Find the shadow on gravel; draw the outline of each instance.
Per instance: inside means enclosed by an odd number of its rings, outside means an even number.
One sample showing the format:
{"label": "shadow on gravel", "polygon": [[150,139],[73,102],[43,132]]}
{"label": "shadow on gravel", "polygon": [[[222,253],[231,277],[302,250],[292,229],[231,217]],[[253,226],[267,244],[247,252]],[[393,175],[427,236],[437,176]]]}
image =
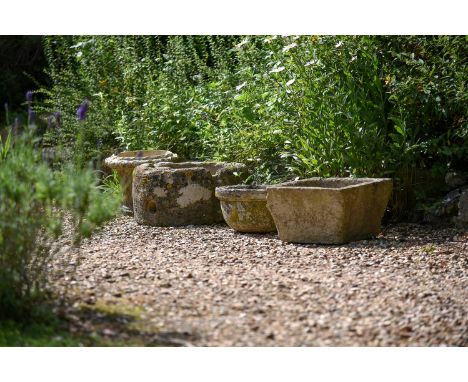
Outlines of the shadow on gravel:
{"label": "shadow on gravel", "polygon": [[38,305],[34,313],[18,321],[12,320],[0,321],[0,347],[26,347],[30,346],[41,347],[113,346],[142,346],[169,347],[192,346],[192,342],[198,338],[195,334],[187,332],[159,332],[149,329],[139,317],[139,312],[130,310],[125,304],[123,310],[127,309],[129,312],[121,311],[123,307],[113,303],[107,304],[102,303],[94,305],[82,304],[71,299],[63,297],[52,302],[44,302]]}
{"label": "shadow on gravel", "polygon": [[[330,248],[338,247],[343,248],[355,248],[357,247],[369,249],[380,249],[395,246],[431,245],[442,244],[448,241],[457,242],[466,242],[468,239],[468,229],[454,227],[453,225],[436,225],[426,224],[400,223],[393,225],[388,225],[382,228],[382,232],[376,238],[352,242],[339,245],[335,244],[311,244],[289,243],[284,242],[284,245],[293,245],[302,248],[317,248],[321,247]],[[264,238],[280,240],[275,233],[262,234],[246,233],[235,233],[235,237],[249,237],[259,239]]]}
{"label": "shadow on gravel", "polygon": [[127,313],[109,310],[102,305],[95,306],[86,304],[77,305],[65,305],[61,303],[60,307],[57,311],[57,316],[67,332],[77,340],[79,341],[81,346],[142,346],[169,347],[192,346],[192,342],[198,337],[192,333],[186,332],[159,332],[148,330],[140,320],[137,313],[131,312]]}

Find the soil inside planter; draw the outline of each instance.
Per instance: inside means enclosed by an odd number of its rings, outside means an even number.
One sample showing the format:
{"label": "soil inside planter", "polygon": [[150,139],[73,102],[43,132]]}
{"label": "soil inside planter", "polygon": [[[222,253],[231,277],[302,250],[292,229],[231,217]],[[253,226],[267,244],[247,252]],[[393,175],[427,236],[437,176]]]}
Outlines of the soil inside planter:
{"label": "soil inside planter", "polygon": [[138,151],[125,151],[118,154],[116,156],[120,158],[126,158],[138,160],[139,159],[161,158],[167,157],[172,152],[165,150],[142,150]]}
{"label": "soil inside planter", "polygon": [[234,171],[236,170],[245,172],[245,165],[238,163],[216,162],[203,162],[191,161],[189,162],[160,162],[155,165],[158,167],[165,167],[173,169],[183,169],[198,168],[202,168],[206,170],[213,176],[218,176],[224,170],[229,170]]}
{"label": "soil inside planter", "polygon": [[233,186],[218,187],[216,190],[216,196],[221,200],[262,200],[266,202],[266,186],[262,185],[235,185]]}
{"label": "soil inside planter", "polygon": [[301,187],[312,188],[335,189],[341,189],[354,186],[358,186],[378,181],[380,179],[368,178],[314,178],[310,179],[306,179],[294,181],[286,182],[277,186],[286,187]]}

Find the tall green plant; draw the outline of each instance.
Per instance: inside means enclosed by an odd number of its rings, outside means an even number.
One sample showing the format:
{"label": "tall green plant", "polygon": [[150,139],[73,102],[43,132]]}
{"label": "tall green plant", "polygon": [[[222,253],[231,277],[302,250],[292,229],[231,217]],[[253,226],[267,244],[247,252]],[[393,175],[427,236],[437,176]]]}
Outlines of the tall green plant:
{"label": "tall green plant", "polygon": [[115,215],[119,204],[119,199],[114,193],[101,191],[97,186],[97,177],[93,171],[67,167],[60,171],[53,171],[42,161],[38,152],[34,149],[32,136],[28,133],[15,139],[7,154],[0,159],[0,319],[11,319],[24,320],[31,316],[45,296],[48,272],[52,257],[58,248],[52,244],[62,232],[62,223],[67,215],[70,219],[72,240],[77,243],[103,223]]}

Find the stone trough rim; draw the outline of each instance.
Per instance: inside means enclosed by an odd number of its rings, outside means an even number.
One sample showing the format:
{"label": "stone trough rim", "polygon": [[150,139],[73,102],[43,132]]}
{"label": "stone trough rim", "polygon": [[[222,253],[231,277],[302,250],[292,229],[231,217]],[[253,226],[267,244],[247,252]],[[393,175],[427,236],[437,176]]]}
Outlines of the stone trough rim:
{"label": "stone trough rim", "polygon": [[[391,183],[393,182],[391,178],[367,178],[335,177],[311,177],[282,183],[275,185],[270,185],[266,186],[266,191],[273,190],[318,190],[322,190],[338,192],[344,190],[353,189],[365,185],[383,183]],[[351,184],[346,186],[338,187],[314,186],[305,186],[301,184],[311,181],[328,181],[326,180],[341,181],[354,180],[356,184]]]}
{"label": "stone trough rim", "polygon": [[[104,162],[107,166],[112,167],[135,167],[139,165],[155,161],[164,161],[173,160],[179,157],[174,153],[168,150],[137,150],[135,151],[124,151],[120,153],[111,155],[110,157],[106,158]],[[135,155],[140,152],[147,153],[152,153],[149,155],[138,157]],[[132,156],[121,156],[126,153],[136,153]]]}
{"label": "stone trough rim", "polygon": [[137,167],[140,167],[140,172],[141,170],[146,171],[148,171],[152,173],[162,174],[171,173],[171,174],[176,173],[185,173],[188,171],[196,171],[200,172],[203,171],[207,173],[209,173],[210,172],[206,169],[200,166],[196,167],[197,166],[190,167],[178,168],[174,168],[166,166],[161,166],[160,167],[158,163],[145,163]]}
{"label": "stone trough rim", "polygon": [[[193,161],[171,162],[159,161],[153,164],[155,168],[166,168],[172,170],[185,170],[185,171],[196,168],[201,168],[211,173],[214,178],[219,175],[225,170],[240,168],[244,169],[246,168],[245,164],[235,162],[213,161]],[[209,166],[218,166],[220,167],[215,169],[217,170],[213,172],[206,168]]]}
{"label": "stone trough rim", "polygon": [[219,199],[223,201],[266,201],[267,195],[267,185],[234,185],[232,186],[227,186],[217,187],[215,190],[215,196]]}

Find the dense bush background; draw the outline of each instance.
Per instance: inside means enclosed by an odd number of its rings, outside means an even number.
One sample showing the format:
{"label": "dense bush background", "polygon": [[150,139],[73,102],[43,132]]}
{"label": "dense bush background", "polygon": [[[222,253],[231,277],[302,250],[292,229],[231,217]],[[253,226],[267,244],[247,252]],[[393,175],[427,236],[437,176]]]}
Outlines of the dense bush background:
{"label": "dense bush background", "polygon": [[[52,145],[59,141],[85,154],[85,160],[117,150],[159,148],[169,149],[188,158],[240,161],[250,165],[258,182],[274,182],[298,176],[391,176],[396,180],[392,209],[394,218],[404,218],[418,200],[430,196],[431,184],[449,169],[464,168],[467,163],[467,144],[466,37],[426,36],[135,36],[50,36],[43,39],[52,87],[40,90],[48,98],[42,108],[45,114],[60,110],[64,120],[60,136],[55,128],[49,129],[44,142]],[[85,97],[92,102],[86,127],[76,121],[76,108]],[[84,135],[84,139],[76,140],[77,133]]]}

